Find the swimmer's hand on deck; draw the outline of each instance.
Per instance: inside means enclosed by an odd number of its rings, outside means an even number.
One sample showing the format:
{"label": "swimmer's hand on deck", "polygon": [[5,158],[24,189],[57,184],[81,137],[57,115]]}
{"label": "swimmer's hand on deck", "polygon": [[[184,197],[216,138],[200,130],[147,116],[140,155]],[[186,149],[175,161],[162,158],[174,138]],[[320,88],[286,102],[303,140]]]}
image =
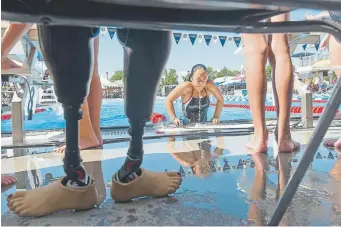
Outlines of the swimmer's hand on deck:
{"label": "swimmer's hand on deck", "polygon": [[217,117],[213,117],[212,120],[213,124],[219,124],[220,123],[220,119]]}
{"label": "swimmer's hand on deck", "polygon": [[172,122],[177,126],[181,126],[182,124],[180,119],[176,118],[174,118]]}

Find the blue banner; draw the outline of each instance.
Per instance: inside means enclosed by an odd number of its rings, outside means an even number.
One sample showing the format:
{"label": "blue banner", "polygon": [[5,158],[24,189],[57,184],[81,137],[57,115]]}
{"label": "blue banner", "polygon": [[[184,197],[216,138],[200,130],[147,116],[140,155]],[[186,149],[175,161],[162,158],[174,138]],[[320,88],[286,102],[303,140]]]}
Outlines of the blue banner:
{"label": "blue banner", "polygon": [[241,41],[241,37],[233,37],[234,40],[237,47],[239,47]]}
{"label": "blue banner", "polygon": [[212,35],[204,35],[204,38],[207,45],[209,45],[212,38]]}
{"label": "blue banner", "polygon": [[113,38],[116,31],[116,29],[114,28],[109,27],[107,28],[110,38],[112,39]]}
{"label": "blue banner", "polygon": [[320,43],[319,42],[314,44],[316,50],[320,49],[319,48]]}
{"label": "blue banner", "polygon": [[305,44],[302,46],[304,51],[305,49],[306,51],[307,44]]}
{"label": "blue banner", "polygon": [[183,33],[173,33],[174,38],[176,42],[176,44],[178,44],[181,38],[182,34]]}
{"label": "blue banner", "polygon": [[193,46],[197,37],[197,34],[189,34],[189,35],[190,40],[192,44]]}
{"label": "blue banner", "polygon": [[226,42],[227,36],[219,36],[220,44],[221,42],[222,48],[224,46]]}

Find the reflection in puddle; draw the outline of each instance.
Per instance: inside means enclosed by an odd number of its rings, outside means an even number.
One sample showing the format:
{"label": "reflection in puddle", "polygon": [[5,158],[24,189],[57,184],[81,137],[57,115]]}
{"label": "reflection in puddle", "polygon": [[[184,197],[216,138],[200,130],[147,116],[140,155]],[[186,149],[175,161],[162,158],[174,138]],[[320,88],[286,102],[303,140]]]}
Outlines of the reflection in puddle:
{"label": "reflection in puddle", "polygon": [[[145,155],[143,167],[153,171],[179,171],[184,176],[184,180],[179,191],[173,195],[177,199],[166,205],[180,210],[186,207],[197,210],[202,210],[208,215],[217,212],[221,215],[230,215],[242,221],[248,225],[266,225],[275,207],[300,159],[302,154],[276,154],[270,149],[268,154],[250,154],[245,151],[235,155],[223,139],[218,137],[188,137],[186,138],[169,138],[161,149],[166,149],[169,153]],[[320,149],[296,194],[291,205],[280,225],[341,225],[341,164],[340,153],[324,149]],[[64,176],[64,169],[60,166],[38,169],[37,160],[33,157],[27,156],[27,171],[14,173],[19,182],[2,194],[2,217],[9,217],[9,212],[6,206],[6,196],[18,190],[29,190],[46,185],[59,179]],[[125,157],[84,163],[84,167],[96,180],[96,186],[99,193],[102,210],[106,209],[107,204],[120,207],[125,205],[114,204],[110,197],[110,187],[112,174],[117,170],[124,161]],[[201,219],[206,219],[205,216],[200,216],[191,224],[202,225]],[[181,223],[186,225],[188,218],[184,217]],[[211,225],[217,224],[217,220],[211,220]],[[177,141],[183,141],[178,147]]]}

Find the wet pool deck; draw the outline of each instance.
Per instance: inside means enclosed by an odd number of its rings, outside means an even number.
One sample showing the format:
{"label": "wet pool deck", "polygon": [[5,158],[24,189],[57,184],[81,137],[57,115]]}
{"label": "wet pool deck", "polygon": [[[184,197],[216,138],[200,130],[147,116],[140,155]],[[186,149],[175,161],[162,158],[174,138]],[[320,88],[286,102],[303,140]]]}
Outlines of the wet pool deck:
{"label": "wet pool deck", "polygon": [[[70,210],[59,212],[40,218],[24,218],[18,217],[7,209],[6,202],[6,196],[18,190],[28,190],[45,185],[60,177],[64,176],[62,165],[62,155],[50,152],[53,148],[37,148],[9,150],[2,150],[1,170],[3,174],[15,174],[18,181],[14,186],[7,188],[2,188],[1,205],[2,219],[1,224],[5,226],[17,225],[56,225],[61,226],[66,225],[85,226],[94,225],[204,225],[266,225],[285,186],[301,158],[303,151],[293,154],[278,154],[273,148],[273,134],[269,139],[269,151],[267,155],[263,154],[256,155],[249,152],[244,146],[250,139],[251,135],[201,138],[187,138],[187,142],[180,138],[176,138],[173,142],[168,138],[145,140],[145,146],[144,168],[155,171],[175,170],[180,171],[184,174],[182,186],[178,192],[166,198],[141,198],[129,203],[116,203],[111,200],[109,191],[112,174],[120,167],[125,158],[127,142],[111,144],[106,144],[102,150],[90,150],[82,151],[82,157],[88,172],[96,178],[96,187],[104,201],[100,206],[88,211],[75,212]],[[341,152],[334,150],[326,149],[321,145],[281,224],[282,225],[341,225]],[[312,133],[311,129],[292,132],[292,137],[303,145],[307,143]],[[193,163],[193,160],[199,160],[203,176],[194,176],[190,167]],[[338,137],[341,130],[340,126],[329,129],[326,137]],[[193,151],[200,149],[198,144],[201,144],[201,149],[206,151]]]}

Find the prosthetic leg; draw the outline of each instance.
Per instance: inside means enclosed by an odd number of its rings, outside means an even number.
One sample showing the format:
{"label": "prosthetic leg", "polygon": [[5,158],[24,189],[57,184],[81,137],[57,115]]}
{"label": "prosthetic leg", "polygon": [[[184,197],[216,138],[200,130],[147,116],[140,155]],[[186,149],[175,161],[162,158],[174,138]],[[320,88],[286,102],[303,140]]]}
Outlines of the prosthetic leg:
{"label": "prosthetic leg", "polygon": [[88,209],[94,207],[97,203],[97,193],[94,180],[88,175],[81,164],[78,142],[78,132],[79,134],[78,122],[82,117],[81,106],[89,92],[89,84],[92,71],[92,65],[93,55],[90,42],[97,30],[85,27],[49,26],[38,26],[40,45],[47,66],[53,75],[55,92],[58,100],[63,105],[64,111],[64,117],[66,121],[66,150],[64,160],[64,168],[66,175],[62,180],[54,182],[44,187],[35,189],[30,191],[17,192],[7,198],[9,208],[16,213],[23,216],[42,216],[56,211],[68,209]]}
{"label": "prosthetic leg", "polygon": [[171,33],[167,31],[159,31],[128,29],[118,29],[117,34],[119,40],[124,47],[125,112],[128,118],[130,124],[129,133],[131,139],[125,163],[121,168],[113,177],[113,183],[111,187],[111,195],[114,200],[119,201],[126,201],[136,197],[145,196],[165,196],[176,191],[181,182],[181,176],[175,172],[161,173],[156,173],[140,168],[143,158],[143,141],[144,127],[146,123],[150,119],[153,109],[156,93],[164,66],[168,59],[171,46]]}

